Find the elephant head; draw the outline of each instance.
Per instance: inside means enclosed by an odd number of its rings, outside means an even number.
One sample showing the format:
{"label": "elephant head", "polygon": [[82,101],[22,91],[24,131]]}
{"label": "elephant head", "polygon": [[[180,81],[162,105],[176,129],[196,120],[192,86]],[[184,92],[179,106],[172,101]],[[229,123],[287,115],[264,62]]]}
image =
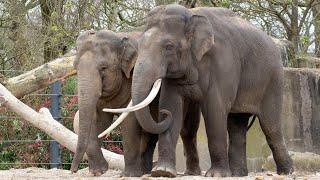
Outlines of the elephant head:
{"label": "elephant head", "polygon": [[91,30],[82,33],[78,38],[76,42],[77,53],[75,62],[74,63],[74,67],[77,71],[78,84],[79,114],[79,118],[78,141],[75,155],[72,164],[71,171],[76,172],[79,164],[82,159],[87,147],[91,126],[97,114],[97,104],[99,99],[102,98],[107,100],[110,99],[118,93],[125,78],[131,78],[131,72],[135,63],[137,52],[137,42],[128,37],[123,34],[119,34],[106,30],[98,31],[96,32]]}
{"label": "elephant head", "polygon": [[[201,89],[197,83],[198,79],[198,66],[202,65],[205,54],[208,53],[213,46],[214,42],[213,30],[211,24],[206,16],[196,15],[185,7],[177,5],[169,5],[167,6],[159,6],[150,11],[147,17],[147,26],[140,38],[137,62],[136,62],[133,73],[132,90],[132,101],[134,106],[126,109],[121,109],[116,112],[126,112],[136,110],[135,114],[141,126],[150,133],[154,133],[155,124],[150,114],[148,106],[143,108],[138,107],[144,100],[148,94],[154,82],[158,79],[166,79],[178,84],[181,89],[183,95],[193,99],[198,99],[202,97],[202,93]],[[158,132],[162,132],[169,127],[167,119],[156,125]],[[106,111],[115,112],[108,108]]]}

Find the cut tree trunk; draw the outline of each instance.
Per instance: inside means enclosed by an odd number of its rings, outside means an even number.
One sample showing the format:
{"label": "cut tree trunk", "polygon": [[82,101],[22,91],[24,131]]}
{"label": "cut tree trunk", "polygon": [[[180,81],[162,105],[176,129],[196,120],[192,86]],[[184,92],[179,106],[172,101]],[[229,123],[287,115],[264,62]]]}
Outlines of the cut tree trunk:
{"label": "cut tree trunk", "polygon": [[27,94],[41,89],[46,87],[56,81],[62,79],[64,79],[69,76],[76,74],[76,70],[73,67],[73,63],[75,59],[75,56],[69,56],[67,57],[62,57],[38,67],[32,70],[18,76],[5,80],[3,83],[6,87],[15,97],[20,98]]}
{"label": "cut tree trunk", "polygon": [[[33,125],[46,133],[51,137],[57,141],[62,145],[73,152],[76,152],[77,140],[78,136],[74,133],[55,120],[54,120],[52,116],[47,108],[41,108],[39,113],[34,110],[19,100],[11,93],[0,83],[0,106],[5,106],[14,112]],[[102,148],[103,155],[109,164],[110,168],[120,169],[124,169],[124,160],[123,156],[109,151]]]}

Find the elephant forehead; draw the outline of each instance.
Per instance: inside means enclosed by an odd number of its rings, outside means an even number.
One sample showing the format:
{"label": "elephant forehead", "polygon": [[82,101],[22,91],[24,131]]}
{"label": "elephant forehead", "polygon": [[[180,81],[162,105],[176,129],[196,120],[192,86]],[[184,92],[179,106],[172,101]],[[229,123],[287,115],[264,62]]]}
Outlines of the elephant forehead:
{"label": "elephant forehead", "polygon": [[144,45],[148,47],[149,46],[153,43],[155,43],[158,38],[161,37],[161,33],[162,34],[158,27],[155,27],[151,28],[144,32],[143,39],[143,41],[142,41]]}
{"label": "elephant forehead", "polygon": [[186,21],[184,17],[180,15],[172,15],[170,16],[165,16],[161,18],[160,25],[160,29],[168,33],[183,33],[185,27]]}
{"label": "elephant forehead", "polygon": [[145,32],[144,35],[145,40],[149,40],[150,39],[158,33],[156,32],[159,32],[157,28],[151,28]]}
{"label": "elephant forehead", "polygon": [[172,39],[181,38],[181,35],[184,35],[184,25],[180,25],[176,23],[168,22],[169,23],[165,23],[162,25],[153,27],[144,32],[143,38],[142,41],[145,47],[149,47],[153,44],[158,44],[162,42],[164,41],[161,41],[167,38]]}

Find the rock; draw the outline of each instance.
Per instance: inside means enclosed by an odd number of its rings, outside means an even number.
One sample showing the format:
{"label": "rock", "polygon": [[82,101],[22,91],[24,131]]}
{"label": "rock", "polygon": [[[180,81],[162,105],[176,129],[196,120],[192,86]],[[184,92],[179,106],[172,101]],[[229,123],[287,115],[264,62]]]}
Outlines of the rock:
{"label": "rock", "polygon": [[[306,172],[304,171],[311,172],[316,172],[320,170],[320,155],[313,153],[309,152],[305,152],[305,153],[289,151],[289,153],[293,161],[294,166],[294,170],[297,171]],[[263,165],[263,169],[266,170],[272,171],[276,171],[275,163],[271,154],[267,159],[266,163]]]}
{"label": "rock", "polygon": [[285,83],[284,94],[284,100],[282,108],[282,124],[285,139],[289,150],[297,151],[302,152],[312,152],[320,154],[320,80],[320,69],[294,68],[285,68],[285,78],[284,85]]}

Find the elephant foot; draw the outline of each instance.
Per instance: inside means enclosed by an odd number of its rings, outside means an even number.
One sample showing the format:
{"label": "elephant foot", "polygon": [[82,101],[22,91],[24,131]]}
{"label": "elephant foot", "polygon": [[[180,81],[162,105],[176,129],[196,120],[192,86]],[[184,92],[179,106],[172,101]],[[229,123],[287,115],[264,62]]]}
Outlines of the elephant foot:
{"label": "elephant foot", "polygon": [[142,170],[124,170],[121,174],[122,177],[140,177],[144,174],[140,171]]}
{"label": "elephant foot", "polygon": [[287,167],[277,168],[277,174],[281,175],[285,175],[292,174],[294,170],[292,166],[293,165],[291,165]]}
{"label": "elephant foot", "polygon": [[186,175],[196,176],[197,175],[201,175],[201,170],[199,166],[197,167],[185,169],[187,170],[183,173]]}
{"label": "elephant foot", "polygon": [[231,171],[229,169],[221,168],[217,169],[219,168],[215,168],[211,167],[206,173],[205,176],[208,177],[226,177],[231,176]]}
{"label": "elephant foot", "polygon": [[105,173],[108,169],[108,164],[106,160],[105,159],[101,159],[101,160],[90,163],[90,160],[89,163],[89,170],[90,174],[92,174],[94,176],[100,176]]}
{"label": "elephant foot", "polygon": [[176,177],[177,173],[175,167],[167,163],[163,163],[159,164],[159,161],[156,166],[152,169],[151,174],[152,177]]}
{"label": "elephant foot", "polygon": [[242,169],[233,170],[232,172],[232,176],[235,177],[239,177],[248,176],[248,170],[246,168],[242,168]]}
{"label": "elephant foot", "polygon": [[126,171],[128,170],[124,171],[121,173],[121,177],[139,177],[143,175],[144,174],[140,171]]}

